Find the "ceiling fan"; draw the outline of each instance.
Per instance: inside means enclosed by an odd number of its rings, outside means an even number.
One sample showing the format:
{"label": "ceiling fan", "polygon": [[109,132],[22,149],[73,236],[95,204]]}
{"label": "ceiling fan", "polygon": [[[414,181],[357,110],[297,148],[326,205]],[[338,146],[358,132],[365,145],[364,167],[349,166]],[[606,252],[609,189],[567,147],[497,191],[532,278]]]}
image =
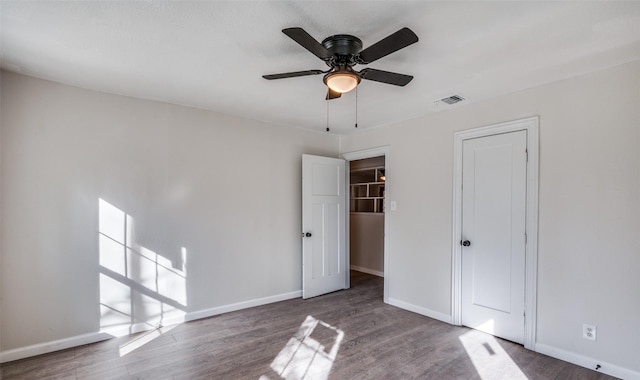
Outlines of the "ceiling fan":
{"label": "ceiling fan", "polygon": [[380,70],[369,68],[365,68],[357,72],[352,68],[358,64],[368,64],[408,46],[418,41],[417,35],[407,27],[403,28],[363,50],[361,40],[355,36],[343,34],[334,35],[326,38],[320,43],[300,27],[282,29],[282,32],[327,64],[330,68],[326,71],[320,70],[309,70],[267,75],[263,75],[263,78],[270,80],[312,75],[325,74],[323,80],[328,87],[327,100],[338,98],[344,93],[352,90],[360,83],[361,79],[365,79],[400,86],[404,86],[412,80],[413,76]]}

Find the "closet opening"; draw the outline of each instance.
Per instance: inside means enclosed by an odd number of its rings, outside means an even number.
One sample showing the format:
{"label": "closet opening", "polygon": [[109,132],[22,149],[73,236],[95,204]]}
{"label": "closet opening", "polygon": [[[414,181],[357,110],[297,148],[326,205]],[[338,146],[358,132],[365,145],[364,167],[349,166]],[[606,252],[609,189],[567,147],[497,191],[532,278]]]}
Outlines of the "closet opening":
{"label": "closet opening", "polygon": [[349,189],[349,227],[350,270],[384,278],[384,240],[385,230],[384,226],[385,218],[385,156],[349,161],[350,180]]}

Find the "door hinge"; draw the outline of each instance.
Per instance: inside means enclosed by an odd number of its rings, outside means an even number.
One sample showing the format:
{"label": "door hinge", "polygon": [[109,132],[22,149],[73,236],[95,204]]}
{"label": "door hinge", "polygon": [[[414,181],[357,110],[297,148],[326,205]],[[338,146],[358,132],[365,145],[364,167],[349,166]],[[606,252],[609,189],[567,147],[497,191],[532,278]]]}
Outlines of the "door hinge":
{"label": "door hinge", "polygon": [[528,239],[527,234],[525,231],[524,236],[524,243],[527,244]]}
{"label": "door hinge", "polygon": [[526,161],[527,163],[528,161],[528,149],[525,149]]}

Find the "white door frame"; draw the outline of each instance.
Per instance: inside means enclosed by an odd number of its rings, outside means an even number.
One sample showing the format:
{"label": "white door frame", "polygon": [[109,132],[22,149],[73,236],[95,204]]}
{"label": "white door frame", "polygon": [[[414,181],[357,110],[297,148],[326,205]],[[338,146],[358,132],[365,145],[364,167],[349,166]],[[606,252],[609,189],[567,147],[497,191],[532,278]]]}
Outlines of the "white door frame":
{"label": "white door frame", "polygon": [[[344,153],[340,156],[349,164],[345,171],[346,175],[346,181],[347,194],[350,194],[349,189],[350,182],[350,161],[385,156],[385,202],[390,193],[389,190],[389,173],[391,146],[383,146],[364,150]],[[388,236],[388,230],[389,222],[387,209],[385,210],[384,217],[384,249],[383,256],[384,266],[383,270],[384,276],[384,286],[383,301],[388,304],[389,290],[389,281]],[[346,237],[347,239],[346,243],[348,262],[347,264],[350,265],[350,235],[347,231]],[[350,231],[349,207],[346,207],[346,230]],[[350,278],[347,270],[347,286],[350,287]]]}
{"label": "white door frame", "polygon": [[525,250],[525,310],[524,347],[535,351],[536,323],[537,275],[538,195],[539,117],[532,117],[458,132],[454,133],[454,167],[453,190],[453,231],[452,244],[453,248],[452,259],[452,322],[456,325],[461,325],[461,279],[462,271],[461,262],[462,252],[460,244],[462,233],[462,164],[463,140],[523,130],[527,131],[527,155],[526,216],[526,224],[525,231],[527,238]]}

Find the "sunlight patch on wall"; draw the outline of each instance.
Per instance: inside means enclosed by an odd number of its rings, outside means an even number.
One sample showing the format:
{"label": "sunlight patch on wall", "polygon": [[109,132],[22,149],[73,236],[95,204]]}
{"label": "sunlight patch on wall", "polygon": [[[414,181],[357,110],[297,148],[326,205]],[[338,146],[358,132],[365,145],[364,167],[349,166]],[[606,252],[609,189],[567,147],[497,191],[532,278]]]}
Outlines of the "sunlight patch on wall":
{"label": "sunlight patch on wall", "polygon": [[[344,337],[344,332],[330,325],[311,316],[307,316],[294,336],[290,339],[271,364],[271,369],[279,376],[284,379],[315,379],[322,380],[328,378],[341,343]],[[259,380],[268,380],[269,376],[263,375]]]}
{"label": "sunlight patch on wall", "polygon": [[464,347],[476,370],[481,379],[491,380],[496,379],[523,380],[528,379],[527,377],[494,337],[488,334],[475,330],[470,331],[458,337]]}
{"label": "sunlight patch on wall", "polygon": [[100,294],[100,323],[101,331],[117,336],[156,328],[165,324],[182,322],[186,313],[187,299],[187,249],[183,247],[173,260],[138,244],[135,239],[134,218],[103,199],[99,199],[98,204],[99,226],[98,237],[100,272],[99,276]]}

